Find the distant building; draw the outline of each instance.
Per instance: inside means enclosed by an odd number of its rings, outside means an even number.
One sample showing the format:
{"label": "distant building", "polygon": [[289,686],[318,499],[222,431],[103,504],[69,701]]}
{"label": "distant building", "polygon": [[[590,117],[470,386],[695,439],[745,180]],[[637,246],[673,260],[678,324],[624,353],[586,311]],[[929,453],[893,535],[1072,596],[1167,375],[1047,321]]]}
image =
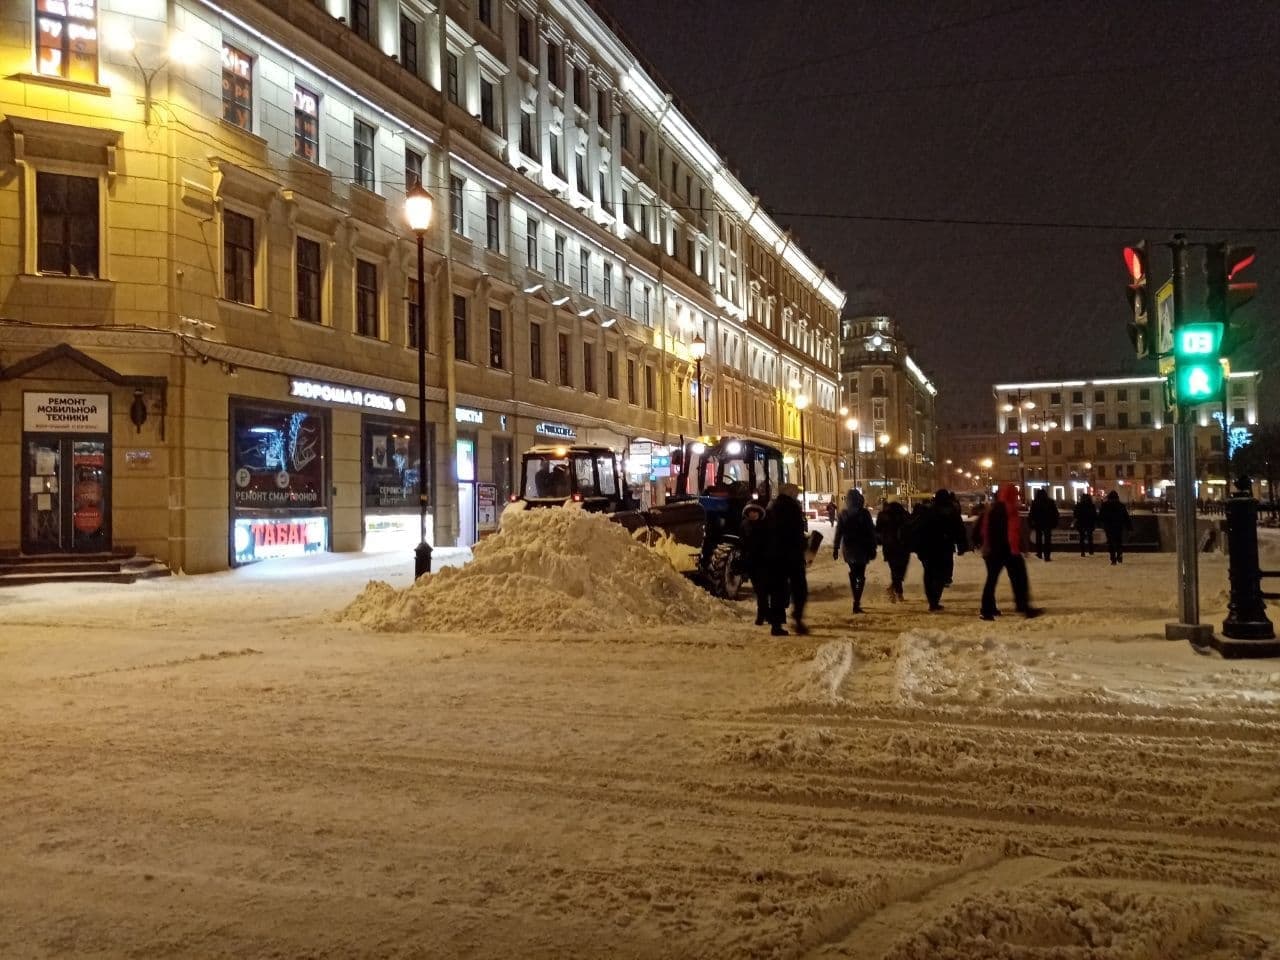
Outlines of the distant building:
{"label": "distant building", "polygon": [[[1074,502],[1082,492],[1118,490],[1125,501],[1161,498],[1173,483],[1173,430],[1164,403],[1165,378],[1150,375],[998,384],[994,386],[994,420],[999,448],[995,456],[996,481],[1022,482],[1025,494],[1046,484],[1056,501]],[[1258,420],[1258,371],[1241,371],[1230,374],[1225,404],[1207,404],[1195,409],[1196,427],[1197,496],[1203,499],[1221,499],[1226,492],[1224,446],[1246,444]]]}
{"label": "distant building", "polygon": [[965,422],[943,424],[938,431],[939,486],[945,486],[958,493],[989,490],[994,482],[994,470],[1000,448],[1000,437],[989,421],[981,424]]}
{"label": "distant building", "polygon": [[856,421],[856,427],[843,431],[845,475],[876,495],[886,488],[897,493],[932,491],[938,483],[937,459],[936,388],[912,358],[896,321],[885,315],[858,315],[842,319],[841,382],[849,417]]}

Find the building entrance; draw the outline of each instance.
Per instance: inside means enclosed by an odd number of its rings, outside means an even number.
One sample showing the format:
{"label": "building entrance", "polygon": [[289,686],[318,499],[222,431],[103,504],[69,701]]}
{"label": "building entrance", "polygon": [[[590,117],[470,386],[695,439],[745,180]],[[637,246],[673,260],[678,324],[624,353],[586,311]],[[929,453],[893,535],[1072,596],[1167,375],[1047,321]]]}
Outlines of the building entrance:
{"label": "building entrance", "polygon": [[104,438],[93,439],[63,436],[34,436],[28,433],[24,438],[22,489],[24,497],[22,549],[26,553],[84,553],[107,552],[111,549],[110,512],[111,479],[109,442]]}

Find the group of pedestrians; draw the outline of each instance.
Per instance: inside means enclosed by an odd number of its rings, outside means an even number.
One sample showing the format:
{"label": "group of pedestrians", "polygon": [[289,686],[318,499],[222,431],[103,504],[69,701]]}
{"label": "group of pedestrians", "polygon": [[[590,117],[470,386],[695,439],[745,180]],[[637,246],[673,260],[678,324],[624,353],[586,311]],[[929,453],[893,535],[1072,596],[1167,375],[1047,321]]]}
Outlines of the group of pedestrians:
{"label": "group of pedestrians", "polygon": [[[1095,549],[1094,540],[1096,531],[1100,526],[1104,533],[1112,566],[1123,562],[1125,536],[1134,526],[1126,506],[1120,499],[1117,491],[1111,490],[1098,507],[1089,493],[1082,494],[1072,511],[1073,524],[1078,534],[1080,556],[1093,555]],[[1032,531],[1036,556],[1047,562],[1052,559],[1052,532],[1059,525],[1060,515],[1056,504],[1043,487],[1036,490],[1029,512],[1029,521]]]}
{"label": "group of pedestrians", "polygon": [[799,487],[788,482],[782,485],[766,509],[753,502],[743,509],[741,545],[745,571],[751,580],[757,601],[756,625],[769,624],[773,636],[786,636],[787,609],[790,604],[794,631],[799,635],[808,634],[803,618],[808,595],[806,568],[808,548],[808,537],[804,512],[798,500]]}

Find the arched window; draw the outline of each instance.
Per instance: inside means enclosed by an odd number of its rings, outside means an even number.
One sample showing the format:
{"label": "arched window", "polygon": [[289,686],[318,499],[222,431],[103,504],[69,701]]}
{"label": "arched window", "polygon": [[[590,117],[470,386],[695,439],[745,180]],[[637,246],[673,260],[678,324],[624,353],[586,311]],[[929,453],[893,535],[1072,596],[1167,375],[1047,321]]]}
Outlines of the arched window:
{"label": "arched window", "polygon": [[873,375],[873,395],[882,397],[885,393],[885,378],[883,373],[878,372]]}

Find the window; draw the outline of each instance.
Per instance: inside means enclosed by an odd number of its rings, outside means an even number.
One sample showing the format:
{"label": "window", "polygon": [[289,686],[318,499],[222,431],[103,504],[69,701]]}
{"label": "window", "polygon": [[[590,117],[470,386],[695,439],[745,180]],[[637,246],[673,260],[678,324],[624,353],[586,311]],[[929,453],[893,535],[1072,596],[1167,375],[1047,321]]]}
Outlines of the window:
{"label": "window", "polygon": [[602,266],[603,278],[602,297],[603,301],[606,306],[612,306],[613,281],[613,266],[609,261],[605,261]]}
{"label": "window", "polygon": [[625,110],[619,113],[619,121],[620,125],[619,136],[623,150],[630,150],[630,132],[629,115]]}
{"label": "window", "polygon": [[652,292],[649,286],[645,285],[643,289],[643,296],[641,305],[642,315],[641,319],[647,327],[651,322],[651,298]]}
{"label": "window", "polygon": [[564,178],[564,170],[562,158],[560,135],[554,131],[552,131],[549,138],[551,166],[553,174],[563,180]]}
{"label": "window", "polygon": [[41,273],[80,277],[97,277],[99,273],[100,214],[99,209],[99,182],[96,178],[37,172],[36,177],[37,209],[37,270]]}
{"label": "window", "polygon": [[527,62],[533,63],[535,59],[534,55],[535,29],[533,20],[522,13],[519,17],[518,38],[518,55]]}
{"label": "window", "polygon": [[1095,456],[1105,456],[1107,451],[1107,446],[1106,439],[1102,437],[1095,437]]}
{"label": "window", "polygon": [[564,235],[556,233],[554,241],[555,257],[555,277],[556,281],[562,284],[566,282],[566,261],[565,252],[566,240]]}
{"label": "window", "polygon": [[529,217],[526,221],[526,260],[529,270],[539,271],[539,221]]}
{"label": "window", "polygon": [[376,129],[371,125],[357,118],[354,121],[354,148],[355,182],[358,186],[371,191],[375,190],[374,148]]}
{"label": "window", "polygon": [[72,3],[37,2],[36,7],[37,15],[36,40],[37,72],[42,75],[62,78],[83,83],[96,84],[98,79],[97,62],[98,52],[96,0],[79,0]]}
{"label": "window", "polygon": [[351,0],[350,10],[351,14],[351,27],[357,35],[366,40],[371,40],[371,27],[370,4],[369,0]]}
{"label": "window", "polygon": [[651,365],[646,365],[645,370],[645,404],[648,409],[656,409],[656,375],[655,368]]}
{"label": "window", "polygon": [[[1139,415],[1139,422],[1141,426],[1152,426],[1152,415],[1150,411],[1141,411]],[[1144,442],[1148,442],[1145,439]]]}
{"label": "window", "polygon": [[450,50],[446,56],[447,69],[446,86],[448,100],[455,105],[459,104],[460,64],[458,56]]}
{"label": "window", "polygon": [[1124,411],[1118,412],[1117,421],[1117,427],[1123,429],[1127,429],[1129,425],[1128,417],[1128,413]]}
{"label": "window", "polygon": [[429,349],[429,335],[426,329],[427,318],[422,304],[419,299],[419,291],[416,275],[409,278],[406,287],[406,343],[408,347],[416,349],[418,345],[418,333],[420,328],[427,336],[425,343]]}
{"label": "window", "polygon": [[462,177],[451,176],[450,185],[450,200],[451,222],[453,231],[460,235],[465,235],[464,186],[465,182]]}
{"label": "window", "polygon": [[1127,402],[1128,398],[1128,393],[1127,389],[1122,388],[1117,390],[1117,402]]}
{"label": "window", "polygon": [[613,206],[611,193],[608,182],[606,170],[600,169],[598,176],[599,196],[603,207],[608,213],[613,213]]}
{"label": "window", "polygon": [[1084,415],[1077,413],[1072,415],[1072,427],[1075,429],[1084,429]]}
{"label": "window", "polygon": [[491,28],[493,27],[493,7],[492,0],[477,0],[477,14],[480,21],[485,25]]}
{"label": "window", "polygon": [[1095,390],[1094,395],[1094,403],[1105,403],[1105,391],[1101,390]]}
{"label": "window", "polygon": [[375,337],[379,335],[378,285],[378,269],[375,263],[357,258],[356,265],[356,333],[361,336]]}
{"label": "window", "polygon": [[248,304],[255,303],[255,223],[251,217],[229,210],[223,210],[223,268],[224,280],[223,295],[226,299]]}
{"label": "window", "polygon": [[1061,392],[1051,392],[1050,397],[1050,405],[1056,406],[1061,404]]}
{"label": "window", "polygon": [[300,85],[295,85],[293,98],[294,108],[294,155],[313,163],[319,163],[318,108],[319,95]]}
{"label": "window", "polygon": [[533,322],[530,326],[530,377],[534,379],[544,379],[543,362],[542,327],[541,323]]}
{"label": "window", "polygon": [[633,278],[629,277],[624,277],[624,304],[623,302],[624,313],[628,316],[632,316],[633,298]]}
{"label": "window", "polygon": [[559,383],[563,386],[572,386],[570,363],[570,335],[561,331],[558,335],[558,363]]}
{"label": "window", "polygon": [[617,386],[616,352],[612,350],[607,350],[605,359],[606,389],[607,395],[609,399],[618,399]]}
{"label": "window", "polygon": [[502,309],[490,307],[489,312],[489,365],[495,369],[505,369],[503,339],[504,317]]}
{"label": "window", "polygon": [[1141,438],[1141,451],[1144,456],[1149,456],[1152,452],[1152,441],[1149,436]]}
{"label": "window", "polygon": [[586,69],[582,66],[576,64],[573,68],[574,83],[573,86],[573,98],[575,106],[585,111],[587,108],[587,94],[588,86]]}
{"label": "window", "polygon": [[576,156],[576,181],[578,192],[586,196],[590,196],[590,185],[587,178],[586,165],[586,155],[579,152]]}
{"label": "window", "polygon": [[595,344],[589,341],[583,341],[583,388],[586,393],[596,393],[595,368]]}
{"label": "window", "polygon": [[1246,413],[1245,408],[1237,407],[1232,410],[1232,422],[1243,423],[1246,419]]}
{"label": "window", "polygon": [[400,41],[400,50],[399,54],[400,64],[415,75],[419,73],[419,61],[418,38],[420,26],[416,21],[402,12],[399,17]]}
{"label": "window", "polygon": [[525,156],[536,160],[538,156],[538,148],[534,133],[534,113],[522,109],[520,117],[520,135],[519,146],[520,150]]}
{"label": "window", "polygon": [[610,125],[609,102],[609,97],[608,92],[604,89],[597,89],[597,121],[599,126],[607,132]]}
{"label": "window", "polygon": [[633,405],[638,404],[637,383],[637,366],[636,361],[632,358],[627,358],[627,367],[628,402]]}
{"label": "window", "polygon": [[580,252],[579,286],[582,293],[586,294],[590,294],[590,252],[583,248]]}
{"label": "window", "polygon": [[1071,401],[1074,404],[1083,404],[1083,391],[1073,391]]}
{"label": "window", "polygon": [[648,138],[647,131],[641,127],[638,133],[638,142],[639,146],[638,153],[638,158],[642,166],[645,165],[647,156],[647,146]]}
{"label": "window", "polygon": [[406,192],[415,185],[422,184],[422,174],[423,156],[412,149],[406,146],[404,156],[404,183]]}
{"label": "window", "polygon": [[1150,388],[1146,387],[1139,388],[1139,399],[1142,401],[1150,401]]}
{"label": "window", "polygon": [[1080,457],[1084,455],[1085,445],[1084,438],[1077,437],[1073,439],[1073,456]]}
{"label": "window", "polygon": [[491,251],[500,252],[501,248],[500,221],[500,199],[491,195],[486,197],[486,247]]}
{"label": "window", "polygon": [[1105,479],[1107,476],[1107,468],[1105,464],[1098,464],[1096,467],[1096,472],[1099,479]]}
{"label": "window", "polygon": [[1016,417],[1011,416],[1006,418],[1006,431],[1011,433],[1018,432],[1018,421]]}
{"label": "window", "polygon": [[559,44],[552,42],[547,42],[547,78],[550,85],[558,89],[563,89],[562,58],[562,52]]}
{"label": "window", "polygon": [[486,77],[480,77],[480,116],[482,124],[489,130],[497,132],[497,123],[495,109],[495,90],[493,81]]}
{"label": "window", "polygon": [[1051,451],[1054,456],[1060,456],[1062,453],[1062,440],[1056,439],[1051,442]]}
{"label": "window", "polygon": [[222,46],[222,88],[223,120],[245,130],[252,130],[252,58],[238,49],[224,42]]}
{"label": "window", "polygon": [[299,236],[296,241],[295,250],[295,310],[297,318],[304,321],[318,324],[322,321],[321,308],[322,253],[320,242]]}
{"label": "window", "polygon": [[1094,428],[1105,428],[1107,425],[1107,420],[1105,412],[1099,412],[1095,414],[1094,421]]}
{"label": "window", "polygon": [[465,361],[469,359],[467,300],[465,296],[454,294],[452,299],[453,309],[454,359]]}

